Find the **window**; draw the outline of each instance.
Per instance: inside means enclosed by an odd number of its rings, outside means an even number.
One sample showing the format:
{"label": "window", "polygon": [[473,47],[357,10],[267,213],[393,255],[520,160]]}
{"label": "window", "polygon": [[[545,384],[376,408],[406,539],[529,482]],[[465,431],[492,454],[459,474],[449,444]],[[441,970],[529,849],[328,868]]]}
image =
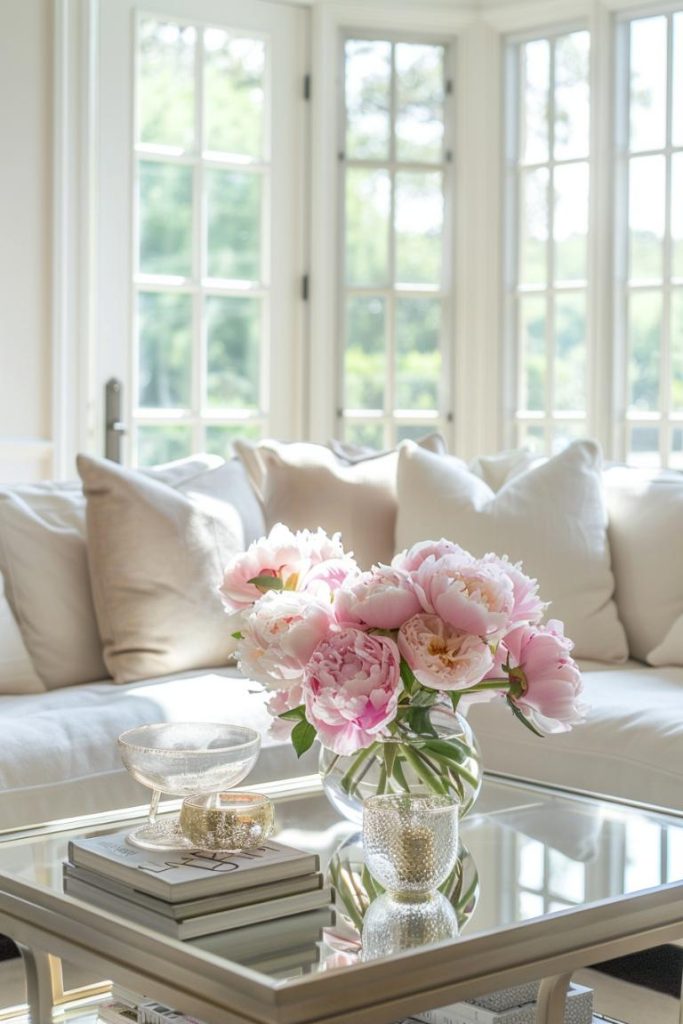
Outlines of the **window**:
{"label": "window", "polygon": [[511,103],[507,121],[508,183],[508,338],[515,356],[514,441],[546,454],[587,433],[588,339],[589,96],[589,33],[583,30],[511,44],[508,55]]}
{"label": "window", "polygon": [[339,306],[341,363],[340,428],[346,441],[381,448],[442,426],[450,410],[448,350],[451,344],[450,248],[448,223],[452,216],[450,197],[449,82],[449,50],[440,43],[352,37],[344,40],[343,61],[344,103],[342,158],[342,282]]}
{"label": "window", "polygon": [[621,408],[625,410],[625,451],[628,462],[641,465],[669,465],[683,469],[683,13],[627,19],[618,26],[618,70],[617,177],[620,185],[617,218],[617,279],[619,283],[616,316],[617,342],[624,353]]}
{"label": "window", "polygon": [[134,340],[134,461],[143,464],[162,462],[200,449],[224,453],[234,434],[257,435],[263,427],[266,405],[263,352],[268,312],[268,293],[264,256],[268,243],[267,201],[270,169],[268,158],[268,51],[265,39],[223,29],[143,16],[138,21],[136,82]]}

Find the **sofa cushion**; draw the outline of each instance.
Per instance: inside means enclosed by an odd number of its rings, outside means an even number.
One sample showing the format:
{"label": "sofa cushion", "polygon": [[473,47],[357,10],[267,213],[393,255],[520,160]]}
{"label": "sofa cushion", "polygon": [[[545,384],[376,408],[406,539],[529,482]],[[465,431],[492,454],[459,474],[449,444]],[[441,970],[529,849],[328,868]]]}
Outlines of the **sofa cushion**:
{"label": "sofa cushion", "polygon": [[[87,500],[87,546],[92,590],[105,663],[116,683],[225,663],[233,646],[225,612],[218,590],[227,560],[244,547],[244,530],[236,503],[196,493],[191,498],[177,489],[106,460],[79,455],[78,466]],[[235,482],[235,489],[250,490],[240,466]]]}
{"label": "sofa cushion", "polygon": [[[256,445],[241,441],[235,443],[235,449],[243,462],[253,486],[262,501],[267,530],[280,521],[293,530],[322,528],[329,533],[340,532],[345,549],[353,553],[363,569],[380,562],[388,563],[392,558],[396,511],[396,481],[397,451],[375,453],[352,462],[339,457],[328,447],[310,443],[284,443],[267,440]],[[436,451],[443,451],[443,439],[437,434],[421,439],[420,444]]]}
{"label": "sofa cushion", "polygon": [[620,666],[582,665],[586,701],[590,706],[587,722],[574,728],[572,732],[539,739],[515,721],[504,703],[473,706],[469,718],[481,746],[484,764],[487,770],[581,791],[596,793],[683,811],[682,759],[683,743],[683,718],[682,714],[683,668],[651,669],[636,661]]}
{"label": "sofa cushion", "polygon": [[[108,674],[102,658],[101,645],[92,598],[85,540],[85,501],[79,481],[39,483],[0,488],[0,571],[4,578],[8,600],[36,672],[47,688],[51,688],[100,679]],[[216,456],[201,455],[142,471],[175,487],[199,486],[210,470],[222,466],[223,460]],[[14,692],[21,692],[22,684],[18,678]]]}
{"label": "sofa cushion", "polygon": [[401,445],[398,472],[399,508],[395,543],[398,551],[424,539],[446,537],[480,557],[490,551],[522,561],[526,572],[539,580],[541,598],[551,603],[548,615],[562,620],[575,645],[576,656],[623,662],[627,655],[626,639],[612,597],[614,587],[606,530],[607,522],[601,487],[599,450],[592,441],[575,442],[548,462],[510,478],[497,493],[454,458],[433,455],[408,442]]}
{"label": "sofa cushion", "polygon": [[662,472],[614,466],[605,471],[604,478],[609,518],[609,536],[616,587],[615,596],[632,655],[653,665],[683,665],[683,475],[672,471]]}
{"label": "sofa cushion", "polygon": [[4,593],[4,580],[0,573],[0,693],[28,693],[43,692],[45,688],[34,669],[13,613]]}
{"label": "sofa cushion", "polygon": [[262,750],[253,772],[246,781],[247,785],[314,772],[317,755],[312,751],[298,762],[289,740],[277,739],[267,733],[272,720],[265,708],[265,695],[239,675],[235,669],[219,669],[205,673],[190,673],[118,686],[109,681],[66,688],[32,696],[0,696],[0,721],[4,748],[0,762],[0,820],[3,828],[26,826],[50,820],[144,804],[149,800],[149,791],[133,781],[121,764],[115,739],[125,730],[141,724],[159,721],[225,721],[251,726],[263,734]]}

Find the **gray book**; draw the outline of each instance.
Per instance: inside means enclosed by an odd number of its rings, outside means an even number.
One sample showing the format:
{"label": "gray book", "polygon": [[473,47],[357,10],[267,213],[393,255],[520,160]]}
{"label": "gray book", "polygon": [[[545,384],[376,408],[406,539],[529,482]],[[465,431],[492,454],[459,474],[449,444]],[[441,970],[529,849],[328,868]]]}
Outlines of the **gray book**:
{"label": "gray book", "polygon": [[333,890],[329,887],[218,912],[193,917],[183,921],[177,921],[77,879],[67,875],[64,880],[64,891],[69,895],[170,937],[185,940],[285,918],[328,906],[334,901]]}
{"label": "gray book", "polygon": [[75,866],[92,870],[138,890],[171,903],[176,903],[257,886],[288,878],[311,874],[319,871],[319,860],[316,855],[303,852],[270,840],[257,849],[236,854],[204,853],[193,851],[154,852],[137,849],[126,842],[128,830],[70,840],[67,859]]}
{"label": "gray book", "polygon": [[323,888],[323,875],[318,872],[240,889],[235,891],[174,903],[147,894],[103,874],[65,862],[63,866],[64,879],[75,879],[165,916],[180,921],[194,917],[308,892]]}

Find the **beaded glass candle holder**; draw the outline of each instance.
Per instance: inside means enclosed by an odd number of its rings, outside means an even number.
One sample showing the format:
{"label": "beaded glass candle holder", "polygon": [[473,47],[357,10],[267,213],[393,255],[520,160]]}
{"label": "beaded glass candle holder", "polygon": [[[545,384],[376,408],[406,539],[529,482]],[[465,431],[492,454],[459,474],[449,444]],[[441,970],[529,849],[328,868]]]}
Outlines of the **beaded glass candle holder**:
{"label": "beaded glass candle holder", "polygon": [[392,896],[415,897],[432,893],[443,883],[453,869],[458,855],[458,804],[446,796],[381,794],[365,799],[363,816],[363,839],[366,863],[372,875]]}

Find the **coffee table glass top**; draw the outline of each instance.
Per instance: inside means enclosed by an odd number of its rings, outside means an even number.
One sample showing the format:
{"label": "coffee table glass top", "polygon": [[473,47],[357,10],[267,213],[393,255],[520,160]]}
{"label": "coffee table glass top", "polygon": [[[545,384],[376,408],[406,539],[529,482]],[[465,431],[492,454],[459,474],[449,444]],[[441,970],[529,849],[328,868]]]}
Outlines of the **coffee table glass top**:
{"label": "coffee table glass top", "polygon": [[[455,941],[668,883],[683,880],[683,819],[488,778],[474,811],[461,823],[462,871],[449,882],[448,897],[456,912],[458,935],[450,917],[447,926],[425,914],[383,923],[379,937],[366,934],[366,950],[361,952],[360,931],[372,885],[363,874],[362,847],[355,827],[340,819],[320,790],[276,799],[277,838],[290,845],[319,854],[322,865],[337,884],[337,920],[318,912],[184,942],[278,981],[333,969],[350,969],[361,960],[450,939]],[[0,843],[0,872],[62,893],[62,865],[71,836],[85,833],[82,827],[30,837],[19,834]],[[104,825],[88,832],[107,830]]]}

